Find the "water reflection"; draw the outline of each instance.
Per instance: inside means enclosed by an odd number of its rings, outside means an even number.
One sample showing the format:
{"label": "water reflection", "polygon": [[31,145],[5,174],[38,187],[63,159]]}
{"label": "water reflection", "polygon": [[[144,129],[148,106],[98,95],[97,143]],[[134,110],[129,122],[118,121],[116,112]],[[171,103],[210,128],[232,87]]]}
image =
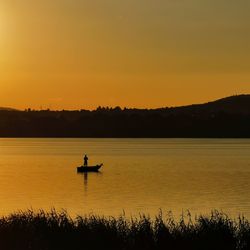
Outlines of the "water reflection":
{"label": "water reflection", "polygon": [[84,173],[84,186],[87,190],[88,178],[88,173]]}
{"label": "water reflection", "polygon": [[100,171],[96,172],[91,172],[77,173],[78,175],[83,176],[84,190],[86,194],[88,190],[89,175],[92,176],[100,176],[98,177],[102,176],[102,172],[98,172]]}

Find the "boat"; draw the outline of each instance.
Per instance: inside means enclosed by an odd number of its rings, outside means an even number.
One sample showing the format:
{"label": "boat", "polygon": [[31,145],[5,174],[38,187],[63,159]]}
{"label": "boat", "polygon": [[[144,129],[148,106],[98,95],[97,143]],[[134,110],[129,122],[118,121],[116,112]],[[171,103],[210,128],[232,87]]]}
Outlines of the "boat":
{"label": "boat", "polygon": [[99,170],[103,165],[104,164],[99,164],[101,165],[91,166],[83,166],[77,167],[77,171],[78,173],[93,172],[98,172]]}

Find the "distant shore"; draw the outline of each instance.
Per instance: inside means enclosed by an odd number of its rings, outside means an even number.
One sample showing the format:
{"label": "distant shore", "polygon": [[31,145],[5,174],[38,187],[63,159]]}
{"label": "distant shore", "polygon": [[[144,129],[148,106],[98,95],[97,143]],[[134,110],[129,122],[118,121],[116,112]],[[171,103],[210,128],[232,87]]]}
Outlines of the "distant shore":
{"label": "distant shore", "polygon": [[28,109],[24,111],[10,110],[0,110],[0,137],[5,138],[99,138],[250,138],[250,95],[241,95],[225,98],[209,103],[177,107],[153,109],[121,109],[120,107],[110,108],[100,107],[93,111],[85,110],[68,111],[32,110]]}
{"label": "distant shore", "polygon": [[2,250],[9,249],[27,250],[82,249],[115,249],[133,250],[140,249],[147,250],[164,249],[177,250],[181,249],[204,250],[215,250],[220,249],[235,250],[237,249],[246,250],[250,248],[250,223],[243,216],[235,220],[231,219],[227,215],[217,211],[212,211],[209,216],[198,216],[193,219],[190,214],[182,215],[177,222],[169,213],[166,217],[160,212],[157,217],[152,218],[142,215],[138,218],[127,218],[123,216],[117,218],[111,217],[105,217],[90,215],[73,219],[65,212],[57,212],[54,210],[47,212],[41,211],[37,212],[29,211],[12,214],[6,217],[0,218],[0,241]]}

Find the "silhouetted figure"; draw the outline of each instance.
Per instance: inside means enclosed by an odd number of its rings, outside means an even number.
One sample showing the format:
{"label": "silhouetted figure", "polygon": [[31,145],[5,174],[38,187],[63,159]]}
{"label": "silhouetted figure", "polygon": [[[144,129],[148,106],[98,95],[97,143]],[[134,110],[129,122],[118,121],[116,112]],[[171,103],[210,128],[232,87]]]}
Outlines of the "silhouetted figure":
{"label": "silhouetted figure", "polygon": [[84,166],[88,166],[88,158],[86,154],[84,157]]}

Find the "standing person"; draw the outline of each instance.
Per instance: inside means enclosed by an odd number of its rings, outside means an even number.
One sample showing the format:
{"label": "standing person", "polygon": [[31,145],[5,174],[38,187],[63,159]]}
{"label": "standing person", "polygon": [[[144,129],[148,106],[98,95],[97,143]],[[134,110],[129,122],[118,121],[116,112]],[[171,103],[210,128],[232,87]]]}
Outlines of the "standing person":
{"label": "standing person", "polygon": [[84,157],[84,166],[88,166],[88,158],[86,154]]}

